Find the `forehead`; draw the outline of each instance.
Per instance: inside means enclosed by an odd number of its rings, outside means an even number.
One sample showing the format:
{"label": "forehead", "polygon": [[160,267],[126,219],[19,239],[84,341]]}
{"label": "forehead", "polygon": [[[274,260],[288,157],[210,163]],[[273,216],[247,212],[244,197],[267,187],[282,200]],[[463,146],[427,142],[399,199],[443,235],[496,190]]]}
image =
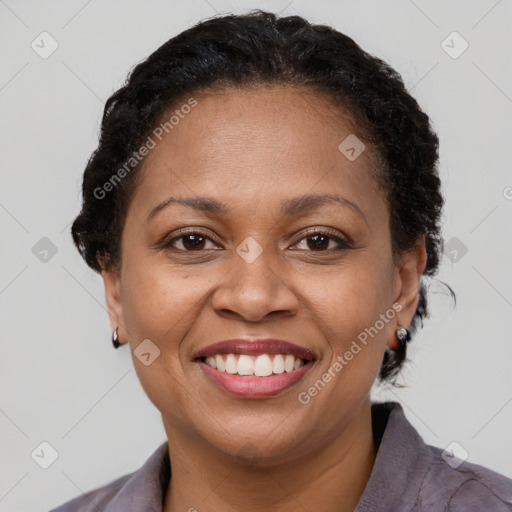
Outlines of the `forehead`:
{"label": "forehead", "polygon": [[141,170],[142,175],[131,203],[143,215],[170,195],[215,197],[227,204],[246,204],[250,202],[281,205],[284,200],[308,193],[339,193],[360,204],[370,215],[386,215],[386,207],[383,194],[373,176],[373,149],[367,145],[357,159],[349,159],[344,151],[343,141],[353,142],[363,138],[357,126],[341,108],[335,108],[327,98],[304,89],[281,86],[205,91],[191,95],[196,104],[192,109],[180,107],[190,103],[190,98],[186,98],[162,117],[161,122],[165,123],[174,115],[172,124],[168,123],[160,138],[150,134],[156,144],[146,157]]}

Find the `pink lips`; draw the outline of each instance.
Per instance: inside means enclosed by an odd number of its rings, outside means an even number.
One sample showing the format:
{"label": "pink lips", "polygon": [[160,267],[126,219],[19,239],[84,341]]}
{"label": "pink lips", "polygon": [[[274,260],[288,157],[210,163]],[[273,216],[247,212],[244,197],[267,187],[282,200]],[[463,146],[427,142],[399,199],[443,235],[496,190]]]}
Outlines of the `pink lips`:
{"label": "pink lips", "polygon": [[[233,395],[246,398],[262,398],[274,396],[289,388],[302,379],[314,364],[316,358],[314,353],[310,350],[286,341],[275,339],[262,339],[258,340],[234,339],[212,344],[202,349],[195,354],[195,360],[199,362],[200,368],[209,379],[224,390]],[[204,362],[204,358],[218,354],[228,354],[230,353],[257,356],[263,354],[291,354],[305,360],[305,364],[296,370],[264,377],[250,376],[244,376],[218,371]]]}

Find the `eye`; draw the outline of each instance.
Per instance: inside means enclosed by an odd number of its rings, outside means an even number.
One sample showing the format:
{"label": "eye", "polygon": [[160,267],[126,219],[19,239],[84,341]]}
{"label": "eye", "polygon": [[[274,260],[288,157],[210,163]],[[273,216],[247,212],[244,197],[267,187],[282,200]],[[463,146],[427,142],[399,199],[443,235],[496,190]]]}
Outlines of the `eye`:
{"label": "eye", "polygon": [[[183,233],[179,236],[175,237],[167,242],[165,243],[164,247],[172,250],[188,252],[199,251],[208,249],[209,248],[204,246],[209,242],[214,243],[210,238],[201,233],[197,232],[190,232],[186,233]],[[181,248],[178,247],[181,245]]]}
{"label": "eye", "polygon": [[350,249],[351,247],[348,241],[343,238],[336,232],[324,228],[322,229],[317,229],[309,233],[293,246],[294,248],[302,243],[304,247],[298,247],[300,249],[323,252],[334,250]]}
{"label": "eye", "polygon": [[[308,233],[293,246],[301,250],[320,252],[328,252],[352,248],[350,243],[335,231],[324,228],[313,230]],[[194,231],[179,234],[161,245],[163,248],[179,252],[196,252],[218,248],[218,246],[211,238],[200,232]],[[213,245],[208,247],[208,243]]]}

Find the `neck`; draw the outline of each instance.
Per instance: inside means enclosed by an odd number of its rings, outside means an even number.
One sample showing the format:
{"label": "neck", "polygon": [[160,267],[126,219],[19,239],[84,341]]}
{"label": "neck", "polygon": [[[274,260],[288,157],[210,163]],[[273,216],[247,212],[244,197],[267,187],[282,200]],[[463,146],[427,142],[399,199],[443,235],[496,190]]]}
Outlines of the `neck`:
{"label": "neck", "polygon": [[233,512],[241,510],[264,510],[268,512],[294,512],[299,509],[312,510],[316,512],[353,511],[363,492],[372,470],[376,455],[371,422],[371,408],[369,398],[362,405],[348,425],[328,442],[314,451],[285,463],[253,466],[247,464],[213,449],[205,443],[191,438],[166,423],[165,427],[170,448],[172,477],[165,496],[163,512],[191,511],[210,512]]}

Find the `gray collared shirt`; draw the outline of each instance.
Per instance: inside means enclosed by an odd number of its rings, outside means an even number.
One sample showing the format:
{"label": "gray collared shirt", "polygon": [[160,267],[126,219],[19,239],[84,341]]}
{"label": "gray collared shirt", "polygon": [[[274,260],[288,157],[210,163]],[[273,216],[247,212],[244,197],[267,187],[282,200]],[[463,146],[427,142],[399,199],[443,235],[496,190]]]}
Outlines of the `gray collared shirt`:
{"label": "gray collared shirt", "polygon": [[[369,480],[354,512],[512,512],[512,480],[483,466],[465,461],[459,465],[448,458],[450,465],[441,455],[443,450],[426,444],[405,416],[402,406],[396,402],[372,403],[372,427],[378,452]],[[110,482],[106,485],[65,503],[49,512],[156,512],[162,512],[164,497],[171,473],[167,442],[163,442],[140,469]],[[194,508],[201,510],[199,502]]]}

